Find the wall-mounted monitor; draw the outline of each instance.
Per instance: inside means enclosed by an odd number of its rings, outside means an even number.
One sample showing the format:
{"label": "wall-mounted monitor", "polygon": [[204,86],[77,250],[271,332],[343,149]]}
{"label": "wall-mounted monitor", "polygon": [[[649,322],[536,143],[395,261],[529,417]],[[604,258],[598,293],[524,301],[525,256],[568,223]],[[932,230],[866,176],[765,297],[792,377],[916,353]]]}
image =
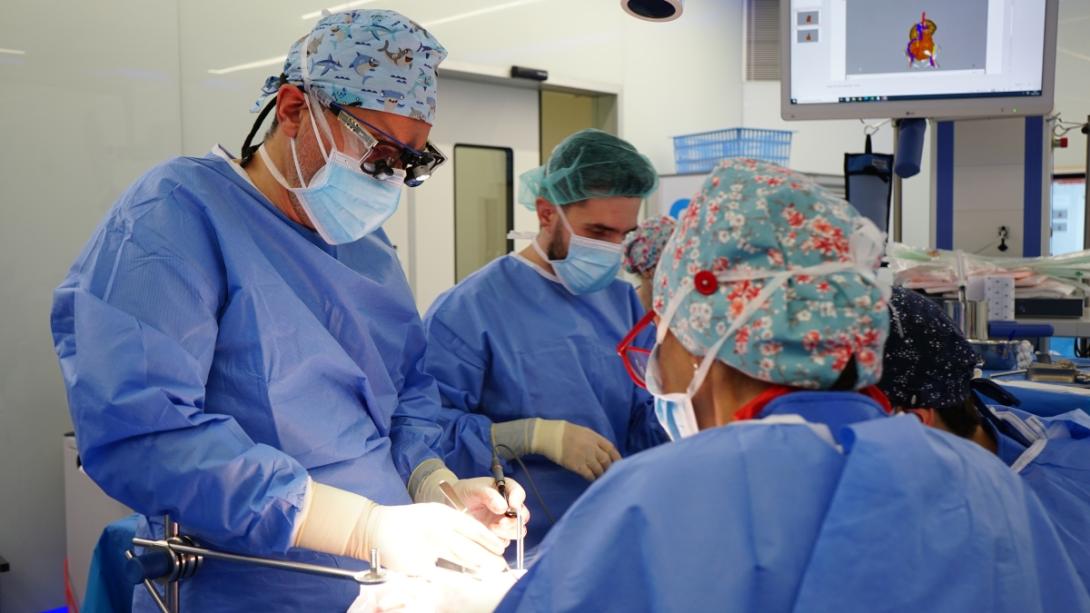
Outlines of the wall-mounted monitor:
{"label": "wall-mounted monitor", "polygon": [[924,117],[951,118],[993,116],[1044,115],[1053,110],[1058,0],[781,0],[781,114],[785,120]]}

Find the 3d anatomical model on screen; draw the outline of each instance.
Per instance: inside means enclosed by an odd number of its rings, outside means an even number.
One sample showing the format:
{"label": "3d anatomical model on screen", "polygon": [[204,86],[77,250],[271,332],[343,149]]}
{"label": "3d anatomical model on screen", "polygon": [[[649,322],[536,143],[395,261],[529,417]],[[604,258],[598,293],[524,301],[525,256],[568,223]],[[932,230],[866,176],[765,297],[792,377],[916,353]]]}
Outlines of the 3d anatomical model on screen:
{"label": "3d anatomical model on screen", "polygon": [[909,31],[909,41],[905,52],[911,68],[938,68],[937,59],[939,47],[935,42],[934,37],[937,27],[934,21],[926,17],[926,11],[921,16],[920,21],[912,25]]}

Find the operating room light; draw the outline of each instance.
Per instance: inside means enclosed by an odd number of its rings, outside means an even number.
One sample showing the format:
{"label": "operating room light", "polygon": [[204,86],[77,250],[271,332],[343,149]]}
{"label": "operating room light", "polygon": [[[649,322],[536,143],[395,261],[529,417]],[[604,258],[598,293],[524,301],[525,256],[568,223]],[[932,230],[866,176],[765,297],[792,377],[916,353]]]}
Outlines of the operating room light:
{"label": "operating room light", "polygon": [[621,0],[622,8],[629,14],[643,20],[657,22],[673,21],[682,15],[683,5],[683,0]]}
{"label": "operating room light", "polygon": [[482,15],[543,1],[541,0],[516,0],[516,1],[454,15],[447,17],[429,21],[422,23],[426,27],[432,27]]}
{"label": "operating room light", "polygon": [[[359,7],[376,1],[378,0],[357,0],[354,1],[328,7],[324,10],[333,13]],[[322,15],[322,10],[319,10],[302,15],[302,20],[307,20],[317,18]]]}
{"label": "operating room light", "polygon": [[1064,48],[1060,48],[1059,51],[1064,54],[1077,59],[1090,62],[1090,56],[1073,51]]}
{"label": "operating room light", "polygon": [[223,68],[211,69],[207,70],[210,74],[221,75],[251,69],[282,64],[287,57],[282,55],[276,57],[245,63]]}
{"label": "operating room light", "polygon": [[[490,7],[458,14],[426,22],[421,25],[428,27],[449,23],[521,6],[539,2],[543,0],[517,0]],[[246,70],[278,65],[285,60],[286,56],[278,56],[277,57],[221,68],[209,69],[208,74],[221,75]],[[371,3],[377,0],[359,0],[329,7],[325,9],[331,12],[342,11]],[[304,14],[302,19],[308,19],[320,16],[322,11]]]}

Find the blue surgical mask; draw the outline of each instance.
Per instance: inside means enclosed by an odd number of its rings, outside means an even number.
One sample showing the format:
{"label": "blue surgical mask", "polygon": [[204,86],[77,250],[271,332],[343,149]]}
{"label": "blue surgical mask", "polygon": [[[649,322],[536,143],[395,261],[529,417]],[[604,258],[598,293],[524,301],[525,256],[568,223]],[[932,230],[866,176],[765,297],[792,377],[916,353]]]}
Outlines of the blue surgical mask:
{"label": "blue surgical mask", "polygon": [[623,245],[586,238],[575,234],[561,208],[557,206],[557,211],[570,236],[567,258],[560,260],[550,260],[536,239],[532,242],[532,246],[543,259],[549,261],[565,288],[575,295],[589,294],[606,288],[616,277],[622,264]]}
{"label": "blue surgical mask", "polygon": [[[394,171],[393,175],[382,180],[361,171],[362,159],[355,159],[333,148],[327,153],[320,138],[314,116],[320,112],[316,103],[311,100],[309,114],[318,144],[327,162],[305,186],[294,138],[289,142],[300,187],[291,187],[266,153],[264,147],[259,148],[258,153],[276,181],[293,194],[305,211],[321,237],[332,246],[356,241],[377,229],[396,212],[405,175],[403,171]],[[329,128],[323,121],[323,128]]]}
{"label": "blue surgical mask", "polygon": [[695,434],[700,431],[696,421],[695,412],[692,405],[691,398],[680,401],[661,396],[654,396],[654,408],[656,417],[671,440],[676,441]]}

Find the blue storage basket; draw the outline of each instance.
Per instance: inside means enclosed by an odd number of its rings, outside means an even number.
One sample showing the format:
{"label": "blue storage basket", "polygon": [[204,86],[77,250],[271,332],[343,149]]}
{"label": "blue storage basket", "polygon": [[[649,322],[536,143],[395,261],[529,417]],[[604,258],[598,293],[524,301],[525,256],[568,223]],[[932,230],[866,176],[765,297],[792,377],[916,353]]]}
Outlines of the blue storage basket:
{"label": "blue storage basket", "polygon": [[720,130],[674,137],[674,150],[677,173],[705,173],[711,171],[723,158],[738,157],[753,158],[787,166],[789,162],[792,131],[749,128],[729,128]]}

